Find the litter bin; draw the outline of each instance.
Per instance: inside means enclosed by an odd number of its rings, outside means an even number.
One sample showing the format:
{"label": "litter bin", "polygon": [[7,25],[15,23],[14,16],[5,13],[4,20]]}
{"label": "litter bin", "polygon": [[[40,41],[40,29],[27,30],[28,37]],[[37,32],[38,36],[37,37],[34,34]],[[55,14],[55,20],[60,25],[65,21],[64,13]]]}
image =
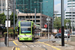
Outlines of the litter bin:
{"label": "litter bin", "polygon": [[7,47],[7,36],[5,36],[5,44]]}

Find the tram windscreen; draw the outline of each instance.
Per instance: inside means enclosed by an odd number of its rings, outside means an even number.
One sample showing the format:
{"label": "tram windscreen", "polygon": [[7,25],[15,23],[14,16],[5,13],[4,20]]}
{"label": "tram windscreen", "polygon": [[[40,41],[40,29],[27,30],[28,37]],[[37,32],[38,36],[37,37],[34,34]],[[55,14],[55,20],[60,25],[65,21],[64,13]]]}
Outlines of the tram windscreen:
{"label": "tram windscreen", "polygon": [[31,28],[21,28],[21,33],[31,33]]}
{"label": "tram windscreen", "polygon": [[21,26],[31,26],[31,22],[21,22]]}

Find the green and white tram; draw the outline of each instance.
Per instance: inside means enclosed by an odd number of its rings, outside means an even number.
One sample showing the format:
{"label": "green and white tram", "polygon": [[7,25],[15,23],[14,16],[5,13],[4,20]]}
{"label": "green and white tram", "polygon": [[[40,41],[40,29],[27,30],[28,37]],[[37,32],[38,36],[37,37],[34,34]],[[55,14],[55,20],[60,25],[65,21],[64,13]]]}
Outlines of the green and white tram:
{"label": "green and white tram", "polygon": [[19,24],[18,29],[18,40],[21,41],[33,41],[34,39],[34,27],[33,29],[34,25],[34,22],[32,21],[19,21],[18,24]]}

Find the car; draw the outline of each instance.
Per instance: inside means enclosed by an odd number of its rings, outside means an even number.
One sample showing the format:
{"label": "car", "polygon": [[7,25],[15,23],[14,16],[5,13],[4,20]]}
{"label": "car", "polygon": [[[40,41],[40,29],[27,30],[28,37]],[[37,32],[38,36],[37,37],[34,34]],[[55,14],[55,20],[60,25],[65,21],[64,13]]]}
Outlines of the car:
{"label": "car", "polygon": [[55,38],[61,38],[61,33],[57,33],[55,36]]}
{"label": "car", "polygon": [[74,33],[69,34],[71,35],[75,35],[75,31]]}
{"label": "car", "polygon": [[[64,32],[64,38],[68,38],[66,37],[70,38],[70,34],[66,32]],[[55,36],[55,38],[61,38],[61,33],[57,33]]]}
{"label": "car", "polygon": [[69,39],[70,35],[68,32],[64,32],[64,37],[67,38],[68,37]]}

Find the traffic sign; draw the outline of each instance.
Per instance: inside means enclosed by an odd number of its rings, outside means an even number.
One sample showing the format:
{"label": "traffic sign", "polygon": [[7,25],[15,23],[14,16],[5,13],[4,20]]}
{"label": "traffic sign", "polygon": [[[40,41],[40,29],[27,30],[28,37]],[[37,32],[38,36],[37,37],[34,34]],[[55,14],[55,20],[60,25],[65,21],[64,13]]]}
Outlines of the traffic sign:
{"label": "traffic sign", "polygon": [[12,13],[10,9],[9,10],[4,10],[4,13],[7,17],[7,11],[9,12],[8,16],[9,15],[13,14]]}
{"label": "traffic sign", "polygon": [[47,28],[47,24],[45,24],[44,27]]}
{"label": "traffic sign", "polygon": [[[5,23],[5,27],[8,27],[6,26],[10,27],[10,20],[7,21],[6,19]],[[7,22],[8,22],[8,23],[7,24]]]}

